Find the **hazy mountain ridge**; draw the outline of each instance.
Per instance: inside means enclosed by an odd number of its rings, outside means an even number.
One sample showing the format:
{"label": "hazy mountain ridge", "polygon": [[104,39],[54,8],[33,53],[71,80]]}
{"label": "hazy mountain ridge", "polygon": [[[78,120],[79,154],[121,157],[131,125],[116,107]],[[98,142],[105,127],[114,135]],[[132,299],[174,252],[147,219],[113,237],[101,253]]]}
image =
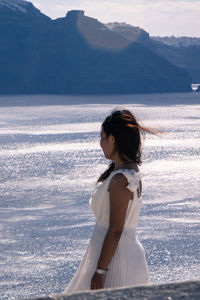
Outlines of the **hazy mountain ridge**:
{"label": "hazy mountain ridge", "polygon": [[133,26],[125,23],[126,22],[120,23],[116,22],[112,23],[111,22],[104,25],[111,30],[120,34],[131,41],[136,41],[145,40],[150,38],[148,33],[142,29],[143,28]]}
{"label": "hazy mountain ridge", "polygon": [[147,39],[145,40],[151,39],[155,41],[160,42],[166,45],[170,46],[181,47],[200,46],[200,38],[194,37],[183,36],[177,37],[173,36],[150,36],[150,34],[140,27],[131,25],[124,22],[111,22],[109,23],[105,23],[104,25],[108,27],[111,30],[117,32],[121,34],[127,38],[133,41],[139,38],[140,39],[142,40]]}
{"label": "hazy mountain ridge", "polygon": [[145,31],[139,27],[132,26],[125,23],[109,23],[110,30],[117,32],[123,36],[131,41],[135,40],[137,42],[141,44],[152,51],[163,57],[175,65],[188,71],[192,78],[192,82],[200,82],[200,38],[182,37],[152,37]]}
{"label": "hazy mountain ridge", "polygon": [[190,91],[191,79],[187,73],[137,42],[132,42],[118,33],[110,30],[96,19],[85,16],[83,11],[71,11],[67,13],[66,17],[53,20],[43,14],[28,1],[25,14],[20,9],[14,10],[6,6],[0,7],[0,93],[5,94],[31,94],[101,94],[174,92]]}
{"label": "hazy mountain ridge", "polygon": [[151,36],[151,40],[152,39],[156,41],[161,42],[169,46],[180,47],[185,47],[196,46],[200,47],[200,38],[192,37],[183,36],[179,37],[171,36],[162,37],[156,36]]}
{"label": "hazy mountain ridge", "polygon": [[21,11],[21,12],[25,13],[27,12],[26,7],[31,4],[32,6],[32,3],[26,1],[20,0],[0,0],[0,7],[6,7],[8,8],[16,11],[17,10]]}
{"label": "hazy mountain ridge", "polygon": [[[11,20],[19,21],[23,22],[26,18],[26,22],[30,16],[31,17],[30,21],[35,21],[36,18],[38,20],[36,21],[46,20],[50,20],[50,18],[44,14],[31,3],[31,2],[23,0],[0,0],[0,22],[1,26],[2,26],[7,23],[9,24]],[[27,24],[28,26],[28,21]]]}

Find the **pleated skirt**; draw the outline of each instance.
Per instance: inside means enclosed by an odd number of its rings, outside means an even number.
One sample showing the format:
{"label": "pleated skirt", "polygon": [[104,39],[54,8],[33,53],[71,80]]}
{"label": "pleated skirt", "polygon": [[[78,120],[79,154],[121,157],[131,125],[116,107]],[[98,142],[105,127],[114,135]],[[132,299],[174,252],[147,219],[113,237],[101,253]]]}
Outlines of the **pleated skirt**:
{"label": "pleated skirt", "polygon": [[[108,267],[108,271],[106,274],[105,284],[104,288],[109,288],[129,286],[136,286],[150,283],[149,281],[148,269],[144,250],[136,235],[134,228],[125,228],[123,231],[114,255]],[[69,284],[64,291],[64,294],[81,291],[90,290],[91,280],[97,267],[97,265],[104,239],[108,229],[96,222],[89,244],[82,260],[74,276]]]}

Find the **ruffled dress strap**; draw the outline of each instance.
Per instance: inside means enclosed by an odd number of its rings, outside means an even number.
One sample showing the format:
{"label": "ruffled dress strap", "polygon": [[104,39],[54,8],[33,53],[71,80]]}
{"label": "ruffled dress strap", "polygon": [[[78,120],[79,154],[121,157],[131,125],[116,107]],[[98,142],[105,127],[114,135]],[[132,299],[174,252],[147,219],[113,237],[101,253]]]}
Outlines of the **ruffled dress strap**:
{"label": "ruffled dress strap", "polygon": [[141,178],[145,175],[144,174],[140,172],[136,172],[135,170],[131,169],[118,169],[120,170],[113,171],[113,173],[112,177],[116,174],[121,173],[119,174],[123,174],[126,178],[128,182],[127,188],[132,192],[135,193],[140,185]]}

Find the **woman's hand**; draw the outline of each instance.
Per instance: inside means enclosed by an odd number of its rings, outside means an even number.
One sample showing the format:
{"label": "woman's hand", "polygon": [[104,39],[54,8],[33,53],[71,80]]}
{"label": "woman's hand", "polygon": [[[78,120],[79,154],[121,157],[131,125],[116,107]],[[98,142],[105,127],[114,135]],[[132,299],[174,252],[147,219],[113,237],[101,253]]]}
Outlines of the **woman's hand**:
{"label": "woman's hand", "polygon": [[91,290],[99,289],[103,289],[104,288],[105,276],[107,275],[99,274],[95,272],[92,278],[91,283],[91,287],[90,285]]}

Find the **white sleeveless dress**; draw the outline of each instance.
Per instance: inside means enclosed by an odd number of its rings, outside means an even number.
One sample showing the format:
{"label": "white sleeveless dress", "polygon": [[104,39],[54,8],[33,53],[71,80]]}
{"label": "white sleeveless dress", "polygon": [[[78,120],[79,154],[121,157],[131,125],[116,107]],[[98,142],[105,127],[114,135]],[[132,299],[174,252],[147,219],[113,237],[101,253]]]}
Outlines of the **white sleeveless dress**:
{"label": "white sleeveless dress", "polygon": [[74,276],[64,292],[66,294],[90,289],[91,279],[97,267],[97,265],[104,239],[108,229],[110,204],[109,199],[109,193],[108,189],[111,178],[118,173],[122,173],[126,178],[128,182],[127,188],[133,193],[133,198],[129,202],[123,231],[114,255],[108,267],[109,270],[106,275],[105,284],[104,288],[110,288],[126,286],[135,286],[149,283],[148,267],[147,266],[144,250],[136,235],[136,230],[142,199],[137,197],[137,189],[142,176],[141,173],[134,170],[122,169],[112,172],[108,178],[102,183],[98,183],[89,201],[90,207],[96,218],[96,222],[89,244],[82,260]]}

